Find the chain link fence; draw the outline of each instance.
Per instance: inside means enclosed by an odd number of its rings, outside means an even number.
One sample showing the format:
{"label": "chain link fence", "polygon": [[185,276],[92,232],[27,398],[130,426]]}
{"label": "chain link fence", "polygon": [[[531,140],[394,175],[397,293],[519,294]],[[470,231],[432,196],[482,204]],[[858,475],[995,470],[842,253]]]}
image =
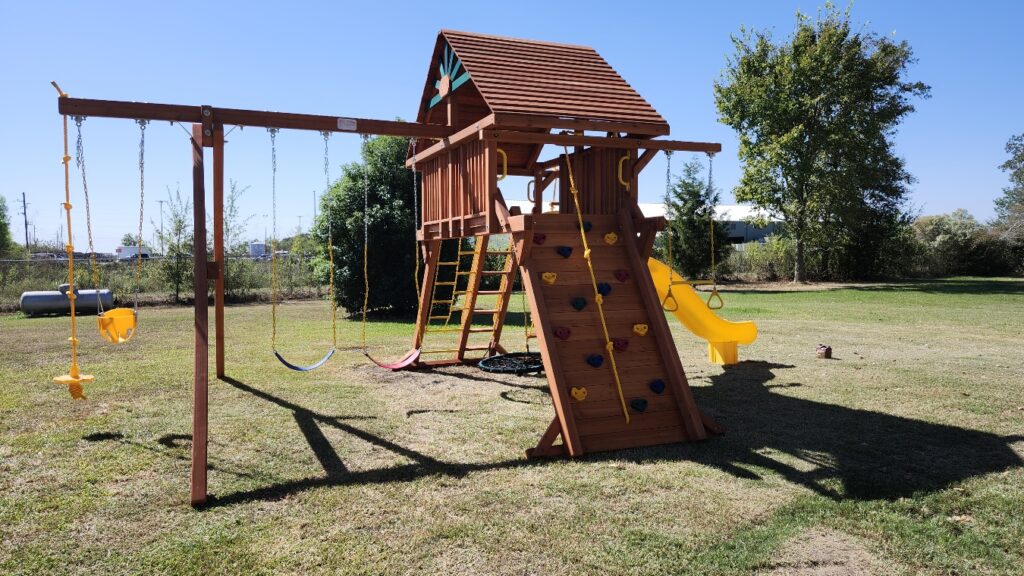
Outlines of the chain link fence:
{"label": "chain link fence", "polygon": [[[18,309],[19,298],[23,292],[55,290],[68,280],[68,260],[0,260],[0,311],[10,312]],[[156,258],[143,260],[138,288],[140,305],[187,304],[192,302],[192,261],[190,256],[183,266],[172,266],[171,262]],[[270,301],[271,263],[269,259],[254,259],[246,257],[229,257],[225,263],[225,295],[228,302],[251,302]],[[104,288],[112,290],[116,306],[131,306],[136,288],[135,275],[135,260],[101,261],[96,262],[99,281],[93,282],[89,257],[75,258],[75,288]],[[278,275],[279,297],[283,299],[321,298],[327,295],[327,268],[315,259],[289,255],[278,260]],[[212,296],[213,282],[209,283]]]}

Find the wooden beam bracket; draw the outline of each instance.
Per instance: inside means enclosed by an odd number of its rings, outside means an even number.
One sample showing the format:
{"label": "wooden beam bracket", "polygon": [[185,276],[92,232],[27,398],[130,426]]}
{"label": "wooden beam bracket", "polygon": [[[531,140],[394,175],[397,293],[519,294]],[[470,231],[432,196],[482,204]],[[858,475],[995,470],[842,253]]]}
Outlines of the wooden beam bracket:
{"label": "wooden beam bracket", "polygon": [[721,144],[717,143],[633,138],[617,138],[568,134],[557,134],[513,131],[496,129],[482,129],[479,137],[483,140],[505,143],[538,144],[547,144],[563,146],[585,146],[624,149],[665,150],[716,153],[721,151]]}

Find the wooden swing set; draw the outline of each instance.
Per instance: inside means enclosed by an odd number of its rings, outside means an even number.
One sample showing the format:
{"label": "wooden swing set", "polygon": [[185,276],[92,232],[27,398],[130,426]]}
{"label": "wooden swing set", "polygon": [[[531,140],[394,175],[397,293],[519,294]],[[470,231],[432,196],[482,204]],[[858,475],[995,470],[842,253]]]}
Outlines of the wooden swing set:
{"label": "wooden swing set", "polygon": [[[408,122],[198,106],[83,99],[60,94],[57,110],[66,117],[102,117],[191,124],[194,243],[194,355],[191,502],[199,505],[207,500],[209,281],[213,281],[215,375],[225,378],[224,271],[224,200],[225,126],[396,136],[410,139],[407,166],[423,178],[417,236],[424,264],[417,320],[410,353],[396,363],[373,362],[391,369],[472,363],[506,351],[499,342],[516,274],[520,274],[535,326],[526,333],[537,340],[556,415],[529,456],[580,455],[596,451],[702,439],[721,429],[695,405],[646,263],[664,218],[645,218],[638,207],[638,176],[659,151],[720,152],[721,144],[661,139],[669,133],[669,124],[591,48],[444,30],[439,32],[415,122]],[[508,175],[531,177],[532,209],[529,214],[508,206],[497,182]],[[206,259],[205,150],[212,150],[213,260]],[[544,191],[557,181],[555,211],[544,212]],[[458,242],[457,257],[442,261],[443,242]],[[431,349],[427,340],[447,333],[455,342]],[[487,269],[488,256],[502,256],[500,269]],[[481,288],[487,276],[499,277],[497,289]],[[554,158],[540,159],[546,146],[558,147]],[[495,235],[507,238],[502,247],[488,243]],[[479,317],[490,317],[491,323],[481,326]]]}

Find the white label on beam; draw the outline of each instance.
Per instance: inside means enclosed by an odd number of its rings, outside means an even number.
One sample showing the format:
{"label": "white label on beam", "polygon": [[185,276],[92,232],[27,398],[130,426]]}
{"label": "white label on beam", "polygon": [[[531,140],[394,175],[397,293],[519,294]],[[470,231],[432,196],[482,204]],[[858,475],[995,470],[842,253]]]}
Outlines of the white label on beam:
{"label": "white label on beam", "polygon": [[339,117],[337,120],[337,129],[340,131],[346,131],[353,132],[357,130],[357,123],[356,119],[352,118],[348,118]]}

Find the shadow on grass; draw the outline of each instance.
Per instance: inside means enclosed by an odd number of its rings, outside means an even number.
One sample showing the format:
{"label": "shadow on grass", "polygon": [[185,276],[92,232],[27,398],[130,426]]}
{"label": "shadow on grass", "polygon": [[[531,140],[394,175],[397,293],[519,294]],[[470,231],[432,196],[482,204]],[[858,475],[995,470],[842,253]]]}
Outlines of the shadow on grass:
{"label": "shadow on grass", "polygon": [[[989,433],[790,397],[771,391],[792,386],[771,384],[776,372],[793,366],[750,361],[726,368],[725,373],[711,378],[712,386],[693,388],[697,401],[731,430],[728,434],[702,443],[650,447],[589,456],[589,460],[627,459],[635,461],[695,461],[739,477],[758,481],[767,470],[836,500],[890,499],[943,489],[972,477],[1022,466],[1022,460],[1008,444],[1024,440],[1024,436],[1003,437]],[[324,415],[229,377],[223,381],[237,389],[290,411],[324,470],[324,475],[282,482],[228,494],[212,496],[204,509],[253,501],[274,500],[317,487],[405,482],[432,475],[460,478],[476,472],[544,465],[544,460],[513,459],[493,462],[453,463],[442,461],[342,421],[343,417]],[[320,427],[331,427],[411,460],[408,464],[356,472],[346,468]],[[95,440],[124,440],[118,435],[100,435]]]}
{"label": "shadow on grass", "polygon": [[[531,466],[538,462],[518,459],[491,463],[447,463],[403,446],[344,422],[338,418],[321,414],[243,383],[227,376],[223,381],[237,389],[291,411],[311,448],[325,470],[325,475],[283,482],[249,490],[222,495],[212,495],[203,508],[212,508],[246,502],[264,500],[278,500],[288,495],[318,487],[398,482],[411,481],[425,476],[438,475],[453,477],[462,477],[470,473],[487,470]],[[348,471],[320,429],[322,425],[332,427],[411,460],[410,464],[357,472]]]}
{"label": "shadow on grass", "polygon": [[[790,388],[791,384],[769,384],[775,377],[775,372],[791,366],[749,360],[726,368],[723,374],[711,377],[712,386],[693,388],[697,401],[730,429],[726,435],[686,450],[694,460],[745,478],[760,478],[759,469],[771,470],[793,482],[835,499],[892,499],[940,489],[978,475],[1007,470],[1024,464],[1009,444],[1024,437],[1008,437],[865,410],[860,410],[783,395],[771,390]],[[783,462],[772,456],[779,453],[786,455]]]}

